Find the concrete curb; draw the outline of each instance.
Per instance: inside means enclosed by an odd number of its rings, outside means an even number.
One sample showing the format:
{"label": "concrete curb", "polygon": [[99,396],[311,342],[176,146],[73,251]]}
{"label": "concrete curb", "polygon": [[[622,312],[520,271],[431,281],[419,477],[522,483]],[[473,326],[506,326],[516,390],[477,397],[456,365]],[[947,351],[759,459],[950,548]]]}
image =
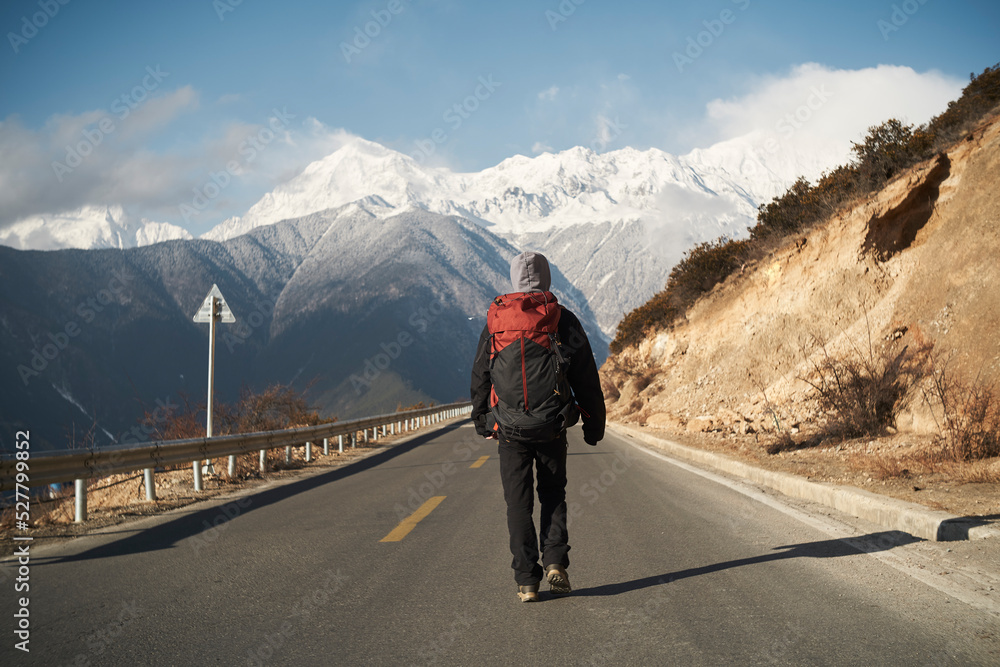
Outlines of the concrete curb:
{"label": "concrete curb", "polygon": [[879,495],[849,486],[810,481],[793,474],[764,470],[719,454],[693,448],[616,423],[608,423],[608,428],[618,434],[647,444],[677,458],[704,465],[776,490],[788,496],[816,502],[894,530],[902,531],[917,537],[934,541],[948,541],[1000,537],[1000,529],[983,523],[975,518],[961,517],[913,503]]}

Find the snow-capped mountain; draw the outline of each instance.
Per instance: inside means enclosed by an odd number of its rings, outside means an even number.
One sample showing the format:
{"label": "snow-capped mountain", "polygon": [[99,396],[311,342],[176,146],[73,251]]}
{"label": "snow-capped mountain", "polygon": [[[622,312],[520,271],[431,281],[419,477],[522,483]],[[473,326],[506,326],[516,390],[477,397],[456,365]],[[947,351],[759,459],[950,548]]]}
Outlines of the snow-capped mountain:
{"label": "snow-capped mountain", "polygon": [[[812,179],[847,158],[844,145],[818,145],[808,152],[791,152],[774,133],[757,132],[678,156],[655,149],[640,151],[630,147],[601,154],[579,147],[529,158],[519,154],[481,172],[463,173],[421,165],[412,157],[357,137],[265,195],[242,216],[227,219],[202,237],[222,242],[260,227],[367,200],[378,216],[394,216],[406,211],[422,211],[464,218],[489,229],[518,248],[543,251],[590,302],[605,337],[611,338],[621,317],[664,287],[670,269],[692,245],[722,236],[741,237],[754,222],[758,205],[780,194],[801,174]],[[173,225],[134,219],[119,207],[87,207],[68,214],[34,217],[0,230],[0,243],[26,249],[135,247],[170,239],[190,238],[190,233]]]}
{"label": "snow-capped mountain", "polygon": [[801,174],[811,178],[843,160],[840,147],[820,147],[806,155],[789,155],[774,136],[759,132],[678,157],[653,148],[645,151],[627,148],[602,154],[580,147],[535,157],[515,156],[481,172],[463,173],[423,166],[411,157],[358,137],[328,156],[309,165],[299,176],[275,188],[239,218],[230,218],[203,236],[219,241],[241,235],[257,227],[374,197],[394,211],[413,209],[463,217],[487,227],[517,247],[543,251],[588,298],[605,335],[611,337],[620,317],[662,288],[670,269],[692,245],[724,235],[740,238],[754,222],[758,205],[780,194]]}
{"label": "snow-capped mountain", "polygon": [[[495,232],[510,234],[537,232],[573,224],[638,219],[660,211],[659,195],[665,188],[677,187],[708,198],[723,197],[747,215],[755,209],[754,197],[747,187],[721,169],[696,171],[685,160],[655,149],[640,151],[629,148],[604,154],[578,147],[556,154],[548,153],[532,158],[517,155],[481,172],[457,173],[445,169],[424,167],[408,156],[363,139],[355,139],[337,151],[309,165],[299,176],[269,192],[241,218],[231,218],[203,236],[220,241],[246,232],[255,227],[335,207],[375,194],[396,208],[416,207],[446,215],[460,215],[491,227]],[[780,178],[772,178],[755,190],[774,190]]]}
{"label": "snow-capped mountain", "polygon": [[18,249],[53,250],[68,248],[93,249],[138,247],[169,240],[194,238],[187,230],[173,224],[156,222],[131,215],[119,205],[99,206],[88,206],[58,214],[30,216],[0,230],[0,244]]}
{"label": "snow-capped mountain", "polygon": [[[492,297],[509,288],[509,262],[518,249],[482,226],[464,218],[414,209],[400,211],[370,197],[358,202],[266,226],[221,243],[199,239],[118,250],[28,253],[0,246],[0,362],[12,372],[0,374],[0,435],[32,423],[33,448],[64,448],[74,436],[78,444],[91,433],[95,444],[137,441],[132,427],[144,409],[204,392],[204,356],[208,327],[191,320],[212,284],[219,286],[236,320],[220,326],[216,343],[218,402],[233,401],[242,386],[265,387],[287,382],[308,393],[311,406],[341,418],[384,413],[422,401],[449,402],[468,394],[469,369]],[[553,291],[579,318],[589,333],[599,329],[585,297],[553,266]],[[594,334],[590,337],[599,363],[608,350]]]}

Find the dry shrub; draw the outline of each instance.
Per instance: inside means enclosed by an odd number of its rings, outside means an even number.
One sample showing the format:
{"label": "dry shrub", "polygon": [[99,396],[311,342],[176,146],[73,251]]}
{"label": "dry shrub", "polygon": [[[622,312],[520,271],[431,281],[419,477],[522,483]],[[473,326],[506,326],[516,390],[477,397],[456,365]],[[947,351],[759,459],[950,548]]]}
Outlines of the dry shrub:
{"label": "dry shrub", "polygon": [[[218,403],[213,404],[213,435],[241,434],[284,429],[335,421],[321,419],[315,410],[310,407],[303,394],[286,385],[274,384],[257,393],[245,385],[241,389],[238,401],[234,404]],[[192,402],[187,396],[181,395],[183,409],[156,420],[153,413],[146,413],[143,423],[154,428],[153,439],[169,440],[204,437],[206,402]]]}
{"label": "dry shrub", "polygon": [[868,470],[872,475],[874,479],[881,481],[892,479],[909,478],[911,475],[910,464],[905,460],[890,455],[880,454],[874,454],[868,458]]}
{"label": "dry shrub", "polygon": [[824,345],[819,344],[822,354],[819,361],[812,360],[813,373],[811,378],[799,378],[815,389],[820,410],[827,415],[824,435],[844,438],[881,436],[887,429],[895,426],[898,415],[912,401],[916,388],[928,373],[931,344],[907,345],[898,350],[898,343],[891,341],[876,345],[873,341],[869,325],[867,346],[852,345],[852,349],[842,357],[832,357]]}
{"label": "dry shrub", "polygon": [[765,443],[764,448],[766,453],[772,455],[787,451],[793,451],[801,448],[801,445],[797,443],[788,432],[782,431],[772,440]]}
{"label": "dry shrub", "polygon": [[952,478],[961,483],[1000,483],[1000,467],[993,465],[988,461],[970,461],[961,463],[952,463],[948,465],[948,471]]}
{"label": "dry shrub", "polygon": [[925,388],[924,397],[941,435],[943,453],[951,461],[977,461],[1000,456],[1000,394],[995,386],[984,383],[979,375],[971,382],[963,381],[953,371],[949,360],[934,359],[934,372],[930,375],[929,388]]}

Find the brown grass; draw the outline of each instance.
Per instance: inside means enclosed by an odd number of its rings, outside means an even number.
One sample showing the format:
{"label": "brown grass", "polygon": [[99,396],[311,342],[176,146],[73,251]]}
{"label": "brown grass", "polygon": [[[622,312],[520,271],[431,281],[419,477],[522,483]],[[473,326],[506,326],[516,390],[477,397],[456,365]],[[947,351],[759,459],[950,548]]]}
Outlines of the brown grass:
{"label": "brown grass", "polygon": [[924,388],[924,398],[934,418],[940,433],[943,453],[952,461],[977,461],[1000,456],[1000,391],[996,386],[983,383],[979,374],[970,382],[962,379],[953,372],[952,359],[935,358],[934,370],[930,377],[929,388]]}
{"label": "brown grass", "polygon": [[817,361],[804,347],[803,353],[813,366],[811,376],[798,378],[814,389],[820,412],[826,416],[823,436],[846,438],[882,436],[890,428],[895,427],[898,414],[913,401],[918,386],[928,374],[932,345],[926,343],[899,347],[895,340],[876,342],[865,310],[865,320],[867,325],[867,341],[851,343],[851,349],[842,355],[834,356],[830,354],[825,344],[814,338],[813,343],[822,353]]}

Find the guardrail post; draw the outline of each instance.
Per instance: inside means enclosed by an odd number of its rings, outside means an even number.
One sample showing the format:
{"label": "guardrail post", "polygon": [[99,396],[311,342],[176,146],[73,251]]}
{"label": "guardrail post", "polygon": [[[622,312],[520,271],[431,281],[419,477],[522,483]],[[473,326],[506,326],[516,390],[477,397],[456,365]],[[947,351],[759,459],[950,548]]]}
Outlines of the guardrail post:
{"label": "guardrail post", "polygon": [[259,469],[261,473],[266,473],[266,450],[262,449],[259,452]]}
{"label": "guardrail post", "polygon": [[86,521],[87,515],[87,491],[85,479],[75,479],[75,523],[82,523]]}
{"label": "guardrail post", "polygon": [[329,454],[329,439],[325,437],[323,440],[323,452],[324,456],[328,456]]}
{"label": "guardrail post", "polygon": [[203,486],[201,464],[201,460],[199,459],[193,462],[193,473],[194,489],[197,493],[203,491]]}
{"label": "guardrail post", "polygon": [[146,501],[156,501],[156,494],[154,474],[154,470],[151,468],[144,468],[144,481],[146,489]]}
{"label": "guardrail post", "polygon": [[229,479],[232,479],[236,476],[236,456],[231,454],[228,458],[228,465],[227,470]]}
{"label": "guardrail post", "polygon": [[357,433],[355,432],[350,433],[351,445],[352,448],[356,448],[357,440]]}
{"label": "guardrail post", "polygon": [[312,461],[312,443],[307,441],[305,447],[305,460],[307,463]]}
{"label": "guardrail post", "polygon": [[342,435],[338,435],[338,453],[343,453],[343,435],[341,434]]}
{"label": "guardrail post", "polygon": [[292,448],[290,445],[285,447],[285,461],[286,465],[291,463],[292,452]]}
{"label": "guardrail post", "polygon": [[362,430],[363,440],[366,445],[368,442],[368,433],[367,428],[366,428]]}

